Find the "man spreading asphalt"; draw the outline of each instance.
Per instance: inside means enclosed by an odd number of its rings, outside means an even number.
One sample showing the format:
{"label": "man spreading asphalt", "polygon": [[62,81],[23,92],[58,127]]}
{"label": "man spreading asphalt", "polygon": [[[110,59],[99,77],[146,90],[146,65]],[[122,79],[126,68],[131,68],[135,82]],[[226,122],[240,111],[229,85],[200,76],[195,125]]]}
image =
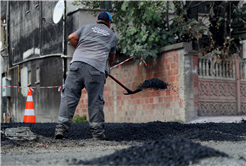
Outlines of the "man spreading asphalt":
{"label": "man spreading asphalt", "polygon": [[87,25],[83,26],[73,33],[68,36],[68,38],[72,46],[76,48],[70,66],[68,75],[65,81],[63,96],[60,105],[58,120],[58,124],[55,131],[55,139],[61,139],[64,137],[64,133],[68,131],[70,127],[74,114],[76,108],[80,99],[81,95],[81,89],[86,88],[88,95],[88,106],[89,122],[90,128],[93,138],[101,140],[106,140],[108,139],[104,132],[104,111],[103,113],[104,99],[103,95],[104,89],[104,85],[106,81],[107,76],[110,72],[110,67],[112,64],[115,57],[116,51],[117,37],[110,29],[112,19],[108,12],[103,12],[98,15],[97,24]]}

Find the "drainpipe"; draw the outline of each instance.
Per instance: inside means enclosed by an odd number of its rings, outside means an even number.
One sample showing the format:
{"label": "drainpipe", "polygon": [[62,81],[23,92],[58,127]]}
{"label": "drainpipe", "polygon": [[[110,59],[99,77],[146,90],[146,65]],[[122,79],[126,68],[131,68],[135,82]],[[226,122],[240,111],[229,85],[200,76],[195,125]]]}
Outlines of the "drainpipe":
{"label": "drainpipe", "polygon": [[[9,13],[10,8],[9,3],[11,2],[7,1],[7,5],[6,14],[7,12],[6,17],[6,55],[8,58],[10,63],[9,52],[9,15],[10,11]],[[9,104],[10,102],[10,97],[7,97],[7,112],[10,112]],[[5,65],[5,77],[6,75],[7,69]],[[10,115],[10,122],[11,120],[11,113]],[[5,58],[5,64],[6,62],[6,56]],[[8,123],[8,120],[7,121]]]}
{"label": "drainpipe", "polygon": [[64,0],[64,7],[63,22],[63,37],[62,48],[63,50],[62,51],[65,56],[66,54],[66,47],[65,49],[66,45],[66,0]]}
{"label": "drainpipe", "polygon": [[40,9],[40,56],[42,56],[42,17],[43,19],[42,14],[42,5],[43,1],[40,1],[40,5],[39,3],[40,7],[39,5]]}
{"label": "drainpipe", "polygon": [[66,34],[66,10],[67,4],[66,0],[64,0],[64,7],[63,22],[63,40],[62,45],[63,51],[62,49],[63,54],[62,59],[63,57],[63,68],[64,66],[63,75],[63,84],[65,83],[67,68],[67,55],[66,57],[67,52],[67,48],[66,39],[67,39]]}
{"label": "drainpipe", "polygon": [[9,54],[9,1],[7,1],[7,7],[6,14],[7,12],[6,21],[6,48],[7,46],[6,53],[7,57]]}

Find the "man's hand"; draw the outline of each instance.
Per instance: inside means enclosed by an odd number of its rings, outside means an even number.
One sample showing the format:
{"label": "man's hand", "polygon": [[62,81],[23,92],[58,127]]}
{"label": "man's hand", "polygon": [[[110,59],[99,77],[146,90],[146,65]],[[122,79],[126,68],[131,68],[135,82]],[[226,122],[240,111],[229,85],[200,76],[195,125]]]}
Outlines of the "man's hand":
{"label": "man's hand", "polygon": [[75,33],[70,34],[68,37],[69,40],[71,44],[74,48],[76,48],[78,43],[79,38],[78,34],[74,32]]}
{"label": "man's hand", "polygon": [[109,53],[109,62],[110,66],[112,66],[115,56],[115,54]]}

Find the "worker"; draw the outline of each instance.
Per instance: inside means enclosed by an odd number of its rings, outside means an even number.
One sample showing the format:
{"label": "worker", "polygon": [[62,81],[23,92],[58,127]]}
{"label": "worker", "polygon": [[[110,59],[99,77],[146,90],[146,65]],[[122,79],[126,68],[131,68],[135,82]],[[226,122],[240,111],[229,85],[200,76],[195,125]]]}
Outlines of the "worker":
{"label": "worker", "polygon": [[104,86],[107,77],[110,73],[110,67],[114,60],[116,52],[117,36],[110,30],[112,19],[108,12],[101,12],[98,16],[96,24],[85,25],[81,27],[76,31],[68,36],[69,41],[74,48],[76,48],[71,62],[68,75],[65,81],[63,92],[63,96],[61,100],[59,111],[58,120],[58,124],[55,131],[55,139],[61,139],[64,137],[64,133],[68,131],[71,125],[72,120],[77,106],[81,96],[81,92],[83,88],[86,88],[88,95],[88,104],[89,124],[92,135],[94,139],[101,140],[108,140],[108,138],[105,134],[104,129],[104,124],[105,122],[103,109],[104,103],[104,98],[103,94],[104,90]]}

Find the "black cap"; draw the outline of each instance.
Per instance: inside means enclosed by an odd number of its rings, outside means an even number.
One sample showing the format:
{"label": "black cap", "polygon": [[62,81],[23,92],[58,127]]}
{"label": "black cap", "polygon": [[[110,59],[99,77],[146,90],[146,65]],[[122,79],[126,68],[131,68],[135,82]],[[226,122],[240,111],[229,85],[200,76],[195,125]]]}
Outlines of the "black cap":
{"label": "black cap", "polygon": [[109,13],[104,11],[105,12],[101,12],[98,16],[98,20],[107,20],[112,21],[112,19]]}

